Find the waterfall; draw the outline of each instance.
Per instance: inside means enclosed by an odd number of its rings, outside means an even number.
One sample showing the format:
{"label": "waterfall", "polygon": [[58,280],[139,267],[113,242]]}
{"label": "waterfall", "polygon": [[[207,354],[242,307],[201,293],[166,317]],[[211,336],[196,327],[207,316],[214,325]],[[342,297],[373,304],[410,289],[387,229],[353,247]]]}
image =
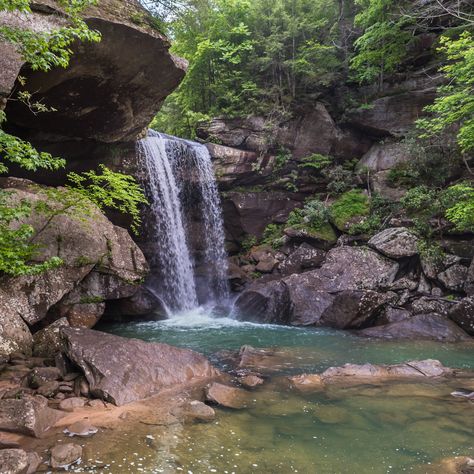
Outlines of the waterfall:
{"label": "waterfall", "polygon": [[145,186],[151,209],[151,214],[146,220],[145,224],[148,235],[148,244],[145,252],[152,267],[157,269],[155,277],[149,282],[171,313],[193,309],[201,303],[219,303],[228,299],[227,266],[227,258],[224,246],[224,233],[220,199],[209,153],[206,147],[199,144],[150,131],[148,136],[138,142],[138,150],[145,172]]}

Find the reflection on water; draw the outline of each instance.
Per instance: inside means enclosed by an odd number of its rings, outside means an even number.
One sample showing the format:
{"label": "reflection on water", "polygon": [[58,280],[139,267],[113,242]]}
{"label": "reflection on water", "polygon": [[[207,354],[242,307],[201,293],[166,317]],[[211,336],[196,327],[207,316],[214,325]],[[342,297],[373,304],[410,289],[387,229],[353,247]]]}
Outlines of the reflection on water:
{"label": "reflection on water", "polygon": [[81,468],[90,472],[203,473],[379,473],[411,472],[423,465],[422,472],[443,458],[461,455],[474,456],[474,404],[449,396],[458,387],[455,382],[411,383],[396,383],[339,388],[335,387],[320,393],[298,393],[282,382],[282,376],[290,373],[322,370],[330,366],[350,362],[395,363],[414,359],[435,358],[452,367],[474,368],[473,346],[430,343],[368,341],[343,333],[322,329],[298,329],[237,323],[231,320],[216,320],[201,311],[191,317],[187,314],[167,322],[109,326],[107,330],[123,335],[168,343],[199,350],[210,355],[222,349],[236,349],[245,344],[261,347],[278,347],[288,361],[263,386],[253,393],[250,407],[241,411],[218,409],[216,421],[210,424],[178,425],[163,427],[124,424],[116,430],[100,433],[85,443],[86,459]]}

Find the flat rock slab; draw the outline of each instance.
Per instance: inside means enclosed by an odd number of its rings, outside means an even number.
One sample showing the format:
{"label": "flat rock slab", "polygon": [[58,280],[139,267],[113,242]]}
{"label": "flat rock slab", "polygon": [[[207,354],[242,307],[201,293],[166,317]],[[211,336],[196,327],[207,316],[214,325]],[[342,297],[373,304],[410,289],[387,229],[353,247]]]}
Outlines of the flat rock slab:
{"label": "flat rock slab", "polygon": [[8,399],[0,400],[0,430],[15,432],[37,437],[40,437],[60,419],[65,415],[63,412],[49,408],[44,401],[34,397],[26,397],[21,399]]}
{"label": "flat rock slab", "polygon": [[129,339],[88,329],[76,328],[64,328],[62,332],[65,346],[64,350],[67,356],[78,366],[83,370],[89,384],[91,394],[98,398],[120,405],[147,398],[159,392],[163,389],[176,385],[185,384],[198,379],[206,379],[216,377],[219,373],[204,356],[193,351],[158,343],[150,343],[135,339]]}
{"label": "flat rock slab", "polygon": [[376,383],[393,380],[401,380],[405,379],[414,380],[424,380],[442,377],[454,376],[455,372],[453,369],[443,366],[440,361],[428,359],[421,361],[412,361],[400,364],[390,365],[380,365],[366,364],[362,365],[350,364],[346,364],[341,367],[331,367],[320,374],[305,374],[292,377],[289,378],[291,385],[298,390],[316,390],[323,389],[327,386],[333,384],[343,384]]}

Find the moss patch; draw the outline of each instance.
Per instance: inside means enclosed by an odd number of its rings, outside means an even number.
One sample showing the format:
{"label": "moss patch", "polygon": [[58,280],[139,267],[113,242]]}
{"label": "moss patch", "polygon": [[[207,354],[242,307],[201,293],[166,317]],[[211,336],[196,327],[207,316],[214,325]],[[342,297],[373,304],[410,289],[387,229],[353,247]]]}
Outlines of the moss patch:
{"label": "moss patch", "polygon": [[352,190],[345,193],[332,205],[330,210],[331,214],[331,220],[338,229],[342,231],[346,231],[359,219],[369,215],[370,211],[370,204],[368,196],[359,190]]}

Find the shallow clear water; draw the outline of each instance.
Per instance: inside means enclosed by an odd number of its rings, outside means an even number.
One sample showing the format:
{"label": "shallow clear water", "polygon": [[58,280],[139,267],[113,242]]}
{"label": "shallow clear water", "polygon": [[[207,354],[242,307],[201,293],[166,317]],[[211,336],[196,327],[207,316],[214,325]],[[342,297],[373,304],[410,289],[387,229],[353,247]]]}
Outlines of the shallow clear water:
{"label": "shallow clear water", "polygon": [[139,426],[96,436],[86,452],[92,457],[110,465],[101,468],[100,472],[231,473],[396,473],[401,472],[440,473],[444,470],[435,466],[442,458],[461,455],[474,456],[474,404],[449,396],[459,382],[446,381],[427,383],[396,383],[339,388],[334,387],[319,393],[300,393],[289,388],[283,376],[287,374],[322,370],[330,366],[348,363],[394,363],[416,359],[435,358],[452,367],[474,368],[473,346],[445,344],[430,342],[389,342],[361,339],[348,333],[322,329],[302,329],[237,323],[229,319],[212,319],[204,310],[179,316],[170,321],[109,326],[103,329],[125,336],[168,343],[197,350],[217,359],[213,354],[224,349],[237,349],[246,344],[261,348],[276,347],[282,363],[268,375],[268,380],[261,388],[249,393],[248,408],[240,411],[217,409],[217,420],[210,424],[178,425],[166,428]]}

